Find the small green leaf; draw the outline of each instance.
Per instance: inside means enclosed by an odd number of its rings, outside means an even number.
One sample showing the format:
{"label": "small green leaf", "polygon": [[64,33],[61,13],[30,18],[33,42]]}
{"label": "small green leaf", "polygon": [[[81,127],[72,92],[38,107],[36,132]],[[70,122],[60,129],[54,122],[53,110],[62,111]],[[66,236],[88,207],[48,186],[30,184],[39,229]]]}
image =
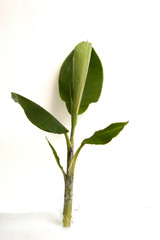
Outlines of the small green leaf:
{"label": "small green leaf", "polygon": [[63,174],[63,175],[65,179],[65,173],[63,168],[61,164],[60,165],[60,160],[59,156],[58,156],[56,151],[54,147],[52,145],[47,138],[46,136],[46,139],[48,143],[51,148],[57,163]]}
{"label": "small green leaf", "polygon": [[120,122],[118,123],[114,123],[110,125],[106,128],[102,130],[97,131],[89,138],[83,140],[82,144],[92,144],[101,145],[109,143],[114,137],[115,137],[123,130],[124,126],[128,124],[128,122]]}
{"label": "small green leaf", "polygon": [[46,131],[47,132],[56,133],[60,134],[68,132],[68,130],[54,117],[48,112],[44,109],[35,103],[24,97],[20,95],[15,93],[11,93],[12,99],[16,102],[20,104],[24,111],[28,119],[36,126],[42,130]]}

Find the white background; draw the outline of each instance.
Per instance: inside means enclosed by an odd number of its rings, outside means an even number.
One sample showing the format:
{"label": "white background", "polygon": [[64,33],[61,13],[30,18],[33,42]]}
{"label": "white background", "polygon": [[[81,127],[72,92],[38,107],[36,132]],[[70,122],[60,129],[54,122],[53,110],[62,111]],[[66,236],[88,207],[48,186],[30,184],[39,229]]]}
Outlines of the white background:
{"label": "white background", "polygon": [[[159,109],[160,101],[159,89],[160,73],[160,10],[159,1],[153,0],[139,0],[129,1],[125,0],[99,1],[27,0],[0,0],[0,132],[0,234],[2,240],[9,239],[52,239],[97,238],[113,240],[121,239],[154,240],[160,239],[160,151],[159,147],[160,131],[159,123],[160,119]],[[114,122],[131,120],[120,135],[106,146],[85,146],[79,156],[76,167],[74,188],[75,202],[75,207],[78,211],[73,211],[73,225],[69,231],[65,231],[56,223],[49,221],[50,213],[56,214],[63,206],[63,177],[45,140],[46,135],[59,153],[64,168],[66,163],[66,150],[64,137],[45,133],[37,128],[29,122],[21,108],[10,98],[10,91],[16,92],[34,101],[48,110],[69,129],[70,127],[70,117],[58,93],[58,76],[60,67],[65,58],[79,41],[88,41],[92,43],[102,62],[104,70],[104,83],[101,97],[98,103],[90,105],[89,109],[79,119],[75,139],[76,149],[82,140],[97,130],[101,129]],[[30,220],[30,214],[26,219],[24,213],[32,213],[40,212]],[[26,226],[33,223],[32,228]],[[10,221],[15,217],[16,221]],[[60,221],[59,215],[56,220]]]}

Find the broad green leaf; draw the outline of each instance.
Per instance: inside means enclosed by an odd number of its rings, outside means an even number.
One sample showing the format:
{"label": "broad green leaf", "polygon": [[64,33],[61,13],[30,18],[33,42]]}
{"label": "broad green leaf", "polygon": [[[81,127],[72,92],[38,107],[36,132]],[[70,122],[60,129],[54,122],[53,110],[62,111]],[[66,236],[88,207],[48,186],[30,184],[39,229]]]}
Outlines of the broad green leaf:
{"label": "broad green leaf", "polygon": [[84,139],[82,143],[83,145],[86,144],[90,144],[103,145],[108,143],[115,137],[123,130],[124,126],[128,124],[128,122],[120,122],[118,123],[114,123],[110,125],[106,128],[102,130],[96,131],[90,138]]}
{"label": "broad green leaf", "polygon": [[44,109],[35,103],[24,97],[20,95],[15,93],[11,93],[12,99],[16,102],[20,104],[24,111],[28,119],[36,126],[42,130],[46,131],[47,132],[56,133],[60,134],[68,132],[68,130],[54,117],[48,112]]}
{"label": "broad green leaf", "polygon": [[[93,47],[92,47],[87,75],[84,88],[83,89],[83,95],[82,93],[79,109],[78,114],[81,114],[86,111],[90,103],[95,102],[97,102],[100,96],[103,82],[103,70],[101,62]],[[72,88],[72,93],[74,89],[72,87],[73,77],[74,61],[73,62],[76,46],[75,48],[68,56],[63,63],[60,71],[59,80],[59,92],[62,99],[62,100],[66,102],[66,105],[69,112],[71,114],[71,105],[72,100],[71,95],[72,97],[71,88]],[[88,44],[84,42],[82,43],[79,44]]]}
{"label": "broad green leaf", "polygon": [[65,179],[65,173],[63,168],[61,164],[60,163],[60,159],[55,149],[47,138],[46,136],[46,139],[53,153],[57,163],[63,174],[63,175]]}

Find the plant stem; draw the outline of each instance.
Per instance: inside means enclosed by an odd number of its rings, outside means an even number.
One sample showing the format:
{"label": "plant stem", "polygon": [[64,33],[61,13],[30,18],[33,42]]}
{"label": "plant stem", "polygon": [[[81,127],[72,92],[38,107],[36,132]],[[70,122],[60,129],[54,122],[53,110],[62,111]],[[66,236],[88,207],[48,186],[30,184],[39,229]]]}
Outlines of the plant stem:
{"label": "plant stem", "polygon": [[63,227],[70,227],[70,225],[72,214],[72,204],[73,188],[73,180],[74,176],[73,175],[75,174],[71,173],[73,174],[66,174],[65,185],[65,190],[64,201],[63,218]]}
{"label": "plant stem", "polygon": [[70,148],[68,149],[67,164],[67,173],[65,175],[65,187],[64,200],[63,217],[63,227],[70,227],[70,225],[72,214],[72,206],[73,188],[74,171],[73,167],[70,167],[70,165],[72,161],[74,154],[74,139],[73,135],[71,135],[70,140]]}

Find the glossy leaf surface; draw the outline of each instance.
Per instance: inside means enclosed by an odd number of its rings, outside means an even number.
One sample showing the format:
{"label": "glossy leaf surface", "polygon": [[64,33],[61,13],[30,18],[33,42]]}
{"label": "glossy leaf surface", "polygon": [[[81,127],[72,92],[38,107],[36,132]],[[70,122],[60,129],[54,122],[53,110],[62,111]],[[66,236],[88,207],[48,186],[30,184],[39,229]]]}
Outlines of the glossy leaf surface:
{"label": "glossy leaf surface", "polygon": [[89,138],[83,140],[82,144],[90,144],[103,145],[108,143],[115,137],[123,130],[124,126],[128,124],[128,122],[120,122],[118,123],[114,123],[110,125],[106,128],[102,130],[97,131]]}
{"label": "glossy leaf surface", "polygon": [[[92,47],[91,51],[89,64],[86,77],[85,84],[82,88],[81,96],[79,104],[79,107],[78,114],[82,114],[88,108],[89,104],[93,102],[97,102],[100,96],[102,88],[103,80],[103,70],[101,62],[93,47]],[[60,71],[59,80],[59,92],[62,99],[62,100],[66,102],[66,105],[69,112],[71,115],[71,101],[75,98],[79,99],[78,98],[77,90],[78,89],[78,84],[75,80],[74,77],[75,62],[74,57],[75,59],[75,53],[78,54],[80,53],[77,50],[78,46],[82,47],[82,44],[85,45],[88,43],[83,42],[79,44],[75,47],[75,48],[68,56],[63,63]],[[80,69],[81,68],[82,64],[78,64]],[[72,84],[76,86],[77,86],[77,89],[74,86],[72,89]],[[84,58],[82,58],[82,61],[84,61]],[[81,69],[77,71],[82,71],[82,69]],[[73,102],[75,105],[74,101]]]}
{"label": "glossy leaf surface", "polygon": [[68,132],[68,130],[54,117],[47,111],[37,104],[26,98],[20,95],[15,93],[11,93],[12,99],[16,102],[20,104],[24,111],[28,119],[36,126],[42,130],[43,130],[47,132],[56,133],[60,134]]}

